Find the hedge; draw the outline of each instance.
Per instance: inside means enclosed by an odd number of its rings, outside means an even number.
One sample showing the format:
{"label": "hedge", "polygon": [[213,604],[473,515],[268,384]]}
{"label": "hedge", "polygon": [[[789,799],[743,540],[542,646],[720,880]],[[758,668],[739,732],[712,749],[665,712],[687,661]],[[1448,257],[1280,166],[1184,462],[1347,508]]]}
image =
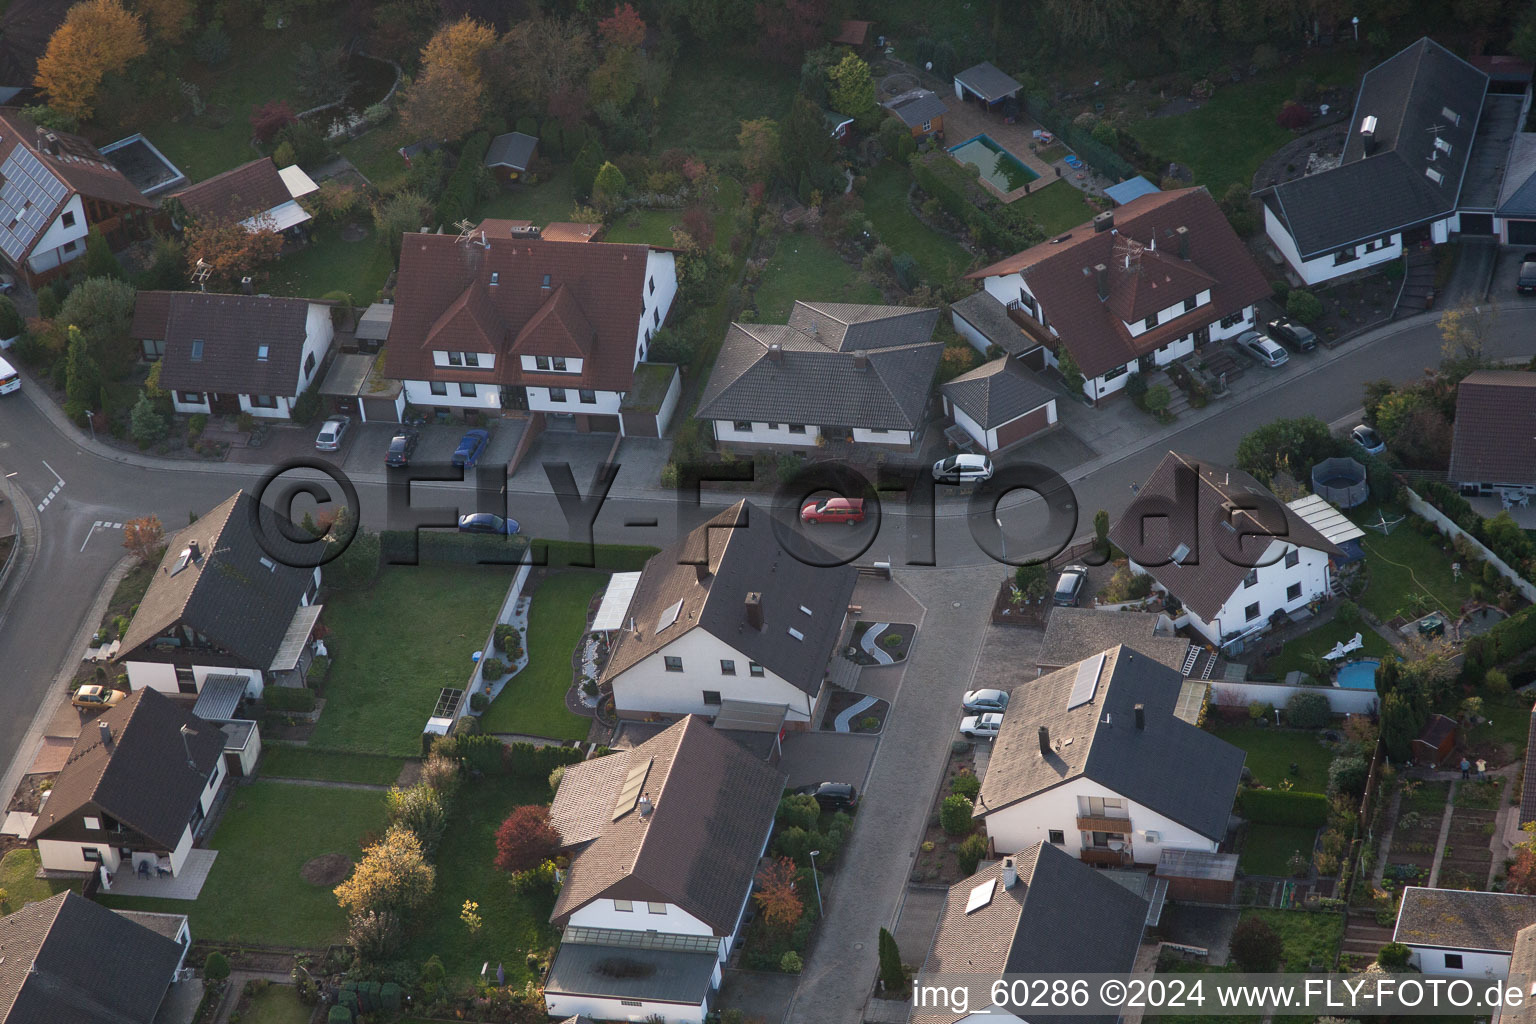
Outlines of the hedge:
{"label": "hedge", "polygon": [[484,534],[466,534],[439,530],[423,529],[419,530],[387,530],[380,533],[381,560],[385,565],[458,564],[513,565],[520,563],[529,541],[521,536],[506,537]]}
{"label": "hedge", "polygon": [[1536,582],[1536,574],[1532,564],[1536,559],[1536,544],[1525,531],[1514,529],[1490,535],[1486,527],[1487,523],[1454,488],[1437,481],[1429,481],[1422,485],[1421,496],[1459,527],[1483,544],[1516,572],[1532,582]]}
{"label": "hedge", "polygon": [[1237,803],[1238,813],[1251,823],[1319,828],[1326,824],[1329,810],[1328,798],[1323,794],[1269,789],[1246,789],[1240,792]]}
{"label": "hedge", "polygon": [[263,692],[263,701],[269,710],[277,712],[291,712],[306,713],[314,710],[317,698],[313,690],[303,687],[268,686]]}
{"label": "hedge", "polygon": [[1031,118],[1049,130],[1095,170],[1112,178],[1123,180],[1136,174],[1136,170],[1115,152],[1092,137],[1090,133],[1079,128],[1067,114],[1050,107],[1043,96],[1037,95],[1028,96],[1026,105]]}
{"label": "hedge", "polygon": [[1470,638],[1464,648],[1466,661],[1469,666],[1489,667],[1512,661],[1526,651],[1536,647],[1536,606],[1530,606],[1498,623],[1483,635]]}
{"label": "hedge", "polygon": [[527,742],[506,743],[494,736],[461,734],[436,741],[433,749],[447,757],[460,759],[472,769],[487,775],[506,775],[524,781],[546,781],[553,769],[581,761],[585,755],[581,746],[564,747],[556,746],[537,747]]}
{"label": "hedge", "polygon": [[937,200],[945,210],[972,230],[980,241],[988,247],[1012,252],[1027,248],[1038,240],[1030,231],[1012,230],[1000,223],[978,204],[990,200],[990,196],[981,193],[976,179],[946,153],[935,152],[912,157],[910,165],[915,180],[924,191]]}
{"label": "hedge", "polygon": [[451,228],[461,220],[468,218],[478,204],[477,192],[482,174],[482,165],[490,143],[489,134],[483,131],[478,131],[469,136],[462,147],[456,166],[449,178],[437,206],[439,222]]}
{"label": "hedge", "polygon": [[551,568],[586,567],[587,562],[595,562],[598,569],[610,572],[642,571],[647,560],[658,552],[659,548],[643,545],[596,545],[592,547],[576,542],[561,540],[534,540],[532,544],[533,564]]}

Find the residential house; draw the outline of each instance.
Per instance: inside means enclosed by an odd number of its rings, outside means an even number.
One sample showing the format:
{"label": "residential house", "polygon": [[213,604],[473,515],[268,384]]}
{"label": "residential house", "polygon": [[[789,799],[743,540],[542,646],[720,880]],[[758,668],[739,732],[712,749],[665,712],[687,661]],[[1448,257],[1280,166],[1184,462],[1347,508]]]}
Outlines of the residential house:
{"label": "residential house", "polygon": [[942,139],[944,134],[943,117],[948,109],[944,102],[930,90],[919,88],[899,94],[884,102],[883,107],[903,122],[909,129],[913,137],[919,139],[936,136]]}
{"label": "residential house", "polygon": [[1184,667],[1189,661],[1190,641],[1176,635],[1170,618],[1164,614],[1135,611],[1102,611],[1092,608],[1058,607],[1051,610],[1036,658],[1037,676],[1076,664],[1093,655],[1119,645],[1124,644],[1185,675]]}
{"label": "residential house", "polygon": [[688,716],[639,746],[568,767],[551,807],[551,819],[572,859],[550,919],[563,930],[561,942],[544,983],[545,1004],[550,1015],[586,1014],[601,1020],[644,1020],[675,1024],[703,1024],[727,960],[741,932],[759,861],[764,856],[787,778],[696,716]]}
{"label": "residential house", "polygon": [[485,167],[491,170],[499,181],[510,182],[519,179],[532,165],[539,139],[521,132],[510,132],[498,136],[491,141],[483,161]]}
{"label": "residential house", "polygon": [[196,717],[159,692],[142,688],[85,725],[40,809],[28,839],[36,843],[44,871],[105,872],[104,882],[120,870],[179,874],[226,775],[223,753],[226,738],[216,725]]}
{"label": "residential house", "polygon": [[984,822],[993,848],[1002,853],[1016,853],[1044,841],[1090,864],[1120,867],[1155,864],[1166,849],[1215,853],[1224,839],[1243,768],[1245,753],[1175,714],[1183,683],[1182,673],[1124,644],[1015,687],[984,778],[974,814]]}
{"label": "residential house", "polygon": [[[1536,923],[1523,928],[1517,933],[1507,974],[1504,980],[1528,995],[1536,984]],[[1525,998],[1519,1005],[1501,1006],[1495,1010],[1492,1019],[1493,1024],[1536,1024],[1536,1000]]]}
{"label": "residential house", "polygon": [[1055,395],[1016,359],[1002,356],[957,377],[941,386],[944,410],[975,442],[982,451],[993,454],[1032,438],[1056,424],[1058,420]]}
{"label": "residential house", "polygon": [[579,430],[657,436],[664,431],[680,392],[680,377],[669,363],[641,375],[661,378],[661,399],[653,409],[625,405],[631,392],[656,390],[637,386],[637,373],[671,306],[677,287],[674,253],[647,245],[552,241],[488,221],[466,236],[412,234],[404,239],[385,365],[388,376],[403,381],[408,403],[447,414],[475,411],[499,416],[502,409],[531,411]]}
{"label": "residential house", "polygon": [[943,344],[931,341],[938,310],[797,301],[786,324],[731,324],[695,413],[697,419],[711,421],[716,439],[723,444],[813,448],[824,439],[908,448],[918,442]]}
{"label": "residential house", "polygon": [[271,230],[297,237],[312,218],[299,202],[301,198],[317,191],[319,186],[297,165],[279,169],[270,157],[263,157],[222,173],[177,192],[172,196],[193,219],[214,222],[233,221],[241,223],[249,231]]}
{"label": "residential house", "polygon": [[[1001,977],[1019,975],[1128,975],[1133,967],[1150,910],[1148,901],[1125,886],[1046,843],[1035,843],[950,887],[922,974],[965,986],[965,999],[913,1010],[911,1024],[1019,1024],[1023,1019],[1014,1008],[996,1006],[991,984]],[[1052,1015],[1048,1019],[1073,1024],[1115,1024],[1116,1015]]]}
{"label": "residential house", "polygon": [[1342,154],[1336,166],[1263,188],[1254,194],[1263,204],[1266,234],[1300,278],[1311,285],[1399,258],[1414,241],[1445,243],[1452,234],[1499,235],[1501,176],[1513,136],[1521,124],[1522,96],[1489,92],[1489,76],[1427,37],[1423,37],[1367,72],[1361,81]]}
{"label": "residential house", "polygon": [[314,653],[312,643],[322,605],[314,604],[321,578],[320,568],[295,568],[315,555],[285,538],[282,529],[295,530],[241,490],[169,539],[165,555],[112,659],[128,674],[131,690],[150,688],[166,693],[196,694],[213,678],[243,677],[247,696],[258,699],[266,685],[302,685]]}
{"label": "residential house", "polygon": [[1533,708],[1528,728],[1528,740],[1524,761],[1518,825],[1523,829],[1527,824],[1536,820],[1536,708]]}
{"label": "residential house", "polygon": [[[1343,558],[1345,553],[1245,472],[1200,461],[1182,453],[1168,452],[1109,533],[1111,542],[1130,555],[1131,570],[1151,575],[1154,588],[1173,597],[1179,606],[1174,623],[1189,626],[1216,645],[1265,630],[1278,619],[1332,593],[1331,558]],[[1284,519],[1272,519],[1265,509],[1279,509]]]}
{"label": "residential house", "polygon": [[155,207],[87,139],[68,133],[42,128],[11,107],[0,109],[0,224],[0,255],[33,288],[65,273],[65,265],[84,254],[88,231],[96,227],[115,250],[147,234]]}
{"label": "residential house", "polygon": [[741,705],[783,707],[788,728],[807,728],[826,696],[828,663],[837,652],[858,572],[852,565],[832,565],[837,560],[813,544],[797,544],[796,556],[781,548],[771,516],[764,510],[742,500],[648,560],[615,636],[602,682],[611,686],[618,715],[625,718],[672,717],[694,714],[714,717]]}
{"label": "residential house", "polygon": [[161,361],[160,387],[170,392],[175,411],[186,414],[248,414],[258,418],[289,419],[299,396],[316,380],[331,351],[334,335],[330,305],[299,298],[215,293],[146,291],[138,293],[132,329],[147,359]]}
{"label": "residential house", "polygon": [[1411,965],[1427,974],[1467,976],[1473,978],[1505,978],[1509,973],[1518,933],[1536,924],[1536,896],[1505,893],[1426,888],[1409,885],[1403,891],[1392,941],[1408,946]]}
{"label": "residential house", "polygon": [[150,1024],[161,1019],[158,1015],[184,961],[190,938],[185,915],[110,910],[69,889],[43,901],[29,904],[0,919],[0,1024]]}
{"label": "residential house", "polygon": [[[1130,372],[1146,373],[1255,326],[1256,303],[1272,294],[1267,280],[1204,187],[1146,194],[1048,241],[969,274],[1006,308],[1008,316],[1022,331],[985,339],[1033,368],[1058,367],[1065,352],[1085,378],[1083,393],[1096,402],[1122,389]],[[977,332],[966,336],[984,352]]]}
{"label": "residential house", "polygon": [[1536,371],[1483,369],[1472,372],[1458,384],[1453,440],[1448,479],[1459,484],[1464,493],[1522,495],[1536,495]]}
{"label": "residential house", "polygon": [[981,62],[954,75],[953,83],[956,97],[962,101],[976,103],[987,109],[1010,103],[1016,107],[1018,94],[1024,86],[989,62]]}

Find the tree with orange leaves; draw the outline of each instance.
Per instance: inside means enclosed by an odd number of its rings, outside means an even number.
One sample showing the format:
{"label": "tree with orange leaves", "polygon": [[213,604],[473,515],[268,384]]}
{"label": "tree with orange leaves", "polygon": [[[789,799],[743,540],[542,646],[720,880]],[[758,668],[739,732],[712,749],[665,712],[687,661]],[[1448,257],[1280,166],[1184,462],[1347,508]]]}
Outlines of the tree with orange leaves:
{"label": "tree with orange leaves", "polygon": [[484,85],[482,62],[484,57],[497,42],[497,34],[492,27],[471,17],[466,16],[439,29],[421,50],[421,61],[424,72],[439,66],[451,67],[479,89]]}
{"label": "tree with orange leaves", "polygon": [[206,283],[212,288],[224,288],[237,283],[244,276],[251,275],[278,257],[283,245],[282,235],[266,224],[253,231],[234,219],[208,219],[189,224],[184,235],[189,274],[198,274],[200,261],[209,271]]}
{"label": "tree with orange leaves", "polygon": [[35,85],[46,93],[53,108],[77,119],[87,119],[91,115],[96,94],[105,75],[124,70],[130,62],[146,52],[143,24],[138,16],[124,8],[120,0],[86,0],[69,9],[64,21],[50,39],[46,51],[39,60]]}
{"label": "tree with orange leaves", "polygon": [[135,0],[135,8],[147,24],[150,37],[157,41],[174,44],[183,39],[192,24],[195,11],[195,0]]}
{"label": "tree with orange leaves", "polygon": [[637,49],[644,41],[647,29],[646,25],[633,5],[627,2],[616,7],[612,15],[598,22],[597,29],[606,48],[628,50]]}
{"label": "tree with orange leaves", "polygon": [[770,925],[785,932],[791,931],[804,913],[804,904],[796,888],[797,871],[793,861],[787,857],[779,857],[763,868],[757,876],[758,890],[752,895],[763,912],[765,921]]}
{"label": "tree with orange leaves", "polygon": [[124,537],[123,546],[145,564],[152,565],[159,560],[164,547],[164,530],[161,522],[155,514],[130,520],[125,523],[123,529]]}
{"label": "tree with orange leaves", "polygon": [[450,140],[461,138],[476,126],[480,119],[479,107],[483,89],[477,80],[468,78],[450,63],[436,63],[424,68],[419,76],[405,89],[400,109],[401,122],[411,135]]}

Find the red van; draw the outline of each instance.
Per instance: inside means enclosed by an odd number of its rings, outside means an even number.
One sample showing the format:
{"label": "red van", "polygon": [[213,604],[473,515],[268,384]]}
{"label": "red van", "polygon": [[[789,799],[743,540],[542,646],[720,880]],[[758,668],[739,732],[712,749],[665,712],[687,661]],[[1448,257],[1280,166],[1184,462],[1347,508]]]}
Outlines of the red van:
{"label": "red van", "polygon": [[803,521],[810,524],[831,523],[842,523],[853,524],[864,521],[865,516],[863,499],[830,498],[806,503],[803,507],[800,514]]}

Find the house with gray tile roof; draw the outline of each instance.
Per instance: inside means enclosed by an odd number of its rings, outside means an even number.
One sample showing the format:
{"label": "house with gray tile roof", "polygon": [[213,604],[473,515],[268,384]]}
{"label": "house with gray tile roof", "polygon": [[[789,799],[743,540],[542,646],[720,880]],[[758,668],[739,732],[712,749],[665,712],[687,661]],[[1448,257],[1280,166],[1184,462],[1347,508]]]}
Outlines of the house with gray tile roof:
{"label": "house with gray tile roof", "polygon": [[711,421],[716,439],[724,444],[814,448],[820,438],[905,448],[915,445],[926,416],[933,378],[944,349],[942,343],[931,341],[939,310],[898,307],[797,301],[786,324],[732,324],[695,413],[698,419]]}
{"label": "house with gray tile roof", "polygon": [[1182,673],[1190,645],[1188,640],[1177,635],[1169,618],[1165,615],[1135,611],[1102,611],[1095,608],[1059,607],[1051,609],[1036,661],[1037,674],[1054,671],[1119,645],[1125,644]]}
{"label": "house with gray tile roof", "polygon": [[885,101],[882,106],[909,128],[914,137],[923,138],[932,135],[943,136],[943,117],[948,108],[941,98],[930,90],[918,88],[905,92]]}
{"label": "house with gray tile roof", "polygon": [[1170,849],[1215,853],[1226,835],[1245,757],[1243,751],[1178,717],[1175,713],[1183,684],[1182,673],[1129,646],[1121,645],[1015,687],[973,813],[983,821],[995,850],[1013,854],[1043,841],[1091,864],[1118,867],[1157,863],[1162,851]]}
{"label": "house with gray tile roof", "polygon": [[944,410],[986,453],[995,453],[1032,438],[1054,426],[1058,420],[1055,393],[1018,360],[1004,356],[965,373],[940,386]]}
{"label": "house with gray tile roof", "polygon": [[[1038,843],[986,867],[950,888],[922,973],[966,988],[968,1012],[942,1008],[916,1008],[910,1024],[955,1024],[972,1021],[995,1024],[1022,1019],[1003,1008],[994,1009],[991,985],[1000,976],[1018,974],[1129,974],[1134,964],[1149,910],[1148,900],[1047,843]],[[1114,1024],[1114,1015],[1051,1016],[1071,1024]]]}
{"label": "house with gray tile roof", "polygon": [[1392,940],[1409,946],[1412,965],[1427,974],[1503,978],[1509,973],[1519,933],[1536,924],[1536,896],[1491,892],[1405,887]]}

